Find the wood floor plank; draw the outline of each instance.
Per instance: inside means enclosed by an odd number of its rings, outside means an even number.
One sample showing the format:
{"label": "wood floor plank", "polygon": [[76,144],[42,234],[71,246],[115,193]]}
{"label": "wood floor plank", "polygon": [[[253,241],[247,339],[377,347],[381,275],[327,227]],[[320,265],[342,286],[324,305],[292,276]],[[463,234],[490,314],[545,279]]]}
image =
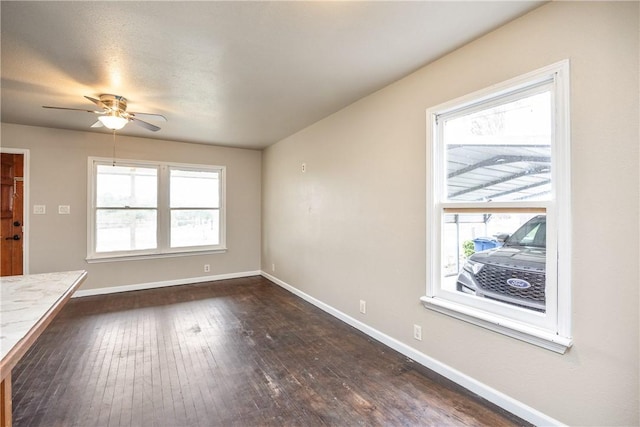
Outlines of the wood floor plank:
{"label": "wood floor plank", "polygon": [[69,302],[13,371],[13,421],[16,426],[331,426],[356,425],[412,426],[421,425],[448,426],[511,426],[527,424],[307,303],[261,277],[256,277],[75,299]]}

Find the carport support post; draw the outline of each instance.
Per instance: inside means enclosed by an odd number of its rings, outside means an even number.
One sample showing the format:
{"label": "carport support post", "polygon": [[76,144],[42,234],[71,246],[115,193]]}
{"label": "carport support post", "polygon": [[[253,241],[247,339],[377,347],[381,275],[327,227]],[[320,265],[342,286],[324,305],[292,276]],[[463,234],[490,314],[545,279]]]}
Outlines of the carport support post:
{"label": "carport support post", "polygon": [[458,273],[460,270],[460,265],[459,267],[460,259],[460,248],[461,244],[460,240],[459,223],[459,215],[457,214],[453,217],[455,217],[456,233],[456,269]]}

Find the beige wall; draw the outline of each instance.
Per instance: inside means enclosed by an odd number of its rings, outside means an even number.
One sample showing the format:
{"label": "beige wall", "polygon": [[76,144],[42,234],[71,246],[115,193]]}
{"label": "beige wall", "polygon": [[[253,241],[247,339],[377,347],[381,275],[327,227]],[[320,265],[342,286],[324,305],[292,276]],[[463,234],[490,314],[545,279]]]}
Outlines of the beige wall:
{"label": "beige wall", "polygon": [[[200,277],[256,271],[260,269],[260,249],[261,151],[238,149],[120,136],[116,138],[117,157],[131,159],[169,161],[175,162],[220,165],[226,166],[227,180],[227,253],[134,261],[125,261],[91,264],[86,264],[87,246],[87,169],[89,156],[112,157],[113,143],[112,134],[70,131],[8,124],[3,123],[1,129],[2,147],[25,148],[30,150],[30,205],[46,205],[46,215],[30,215],[30,230],[29,251],[30,273],[80,269],[85,269],[89,272],[87,280],[81,289],[143,284]],[[71,205],[71,215],[58,215],[58,205]],[[211,265],[211,273],[203,273],[204,263]]]}
{"label": "beige wall", "polygon": [[[637,2],[553,2],[538,9],[265,150],[263,157],[263,270],[316,299],[557,420],[573,425],[640,425],[639,408],[639,163],[639,11]],[[418,299],[425,294],[425,140],[425,111],[429,107],[567,58],[571,61],[571,92],[573,251],[572,312],[574,345],[564,356],[422,308]],[[423,342],[412,340],[412,324],[423,325]],[[358,300],[367,300],[367,315],[358,313]],[[307,164],[307,173],[301,173],[301,163]]]}

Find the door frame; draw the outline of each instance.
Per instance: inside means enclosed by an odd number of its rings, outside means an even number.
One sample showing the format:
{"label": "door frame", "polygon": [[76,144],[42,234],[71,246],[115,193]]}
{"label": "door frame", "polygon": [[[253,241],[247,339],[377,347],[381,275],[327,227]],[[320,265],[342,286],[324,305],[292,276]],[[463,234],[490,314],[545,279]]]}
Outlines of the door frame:
{"label": "door frame", "polygon": [[24,176],[23,185],[23,274],[25,275],[29,274],[29,254],[30,228],[31,224],[30,219],[29,201],[30,177],[30,149],[0,147],[0,153],[15,154],[23,154],[23,172]]}

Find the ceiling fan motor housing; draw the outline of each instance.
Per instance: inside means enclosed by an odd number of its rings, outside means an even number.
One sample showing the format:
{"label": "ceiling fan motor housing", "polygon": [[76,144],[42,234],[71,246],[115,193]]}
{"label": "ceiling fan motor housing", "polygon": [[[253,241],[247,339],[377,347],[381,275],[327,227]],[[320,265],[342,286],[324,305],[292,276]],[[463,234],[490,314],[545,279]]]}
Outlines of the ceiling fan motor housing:
{"label": "ceiling fan motor housing", "polygon": [[127,106],[127,102],[126,98],[117,95],[107,94],[100,94],[100,101],[108,108],[112,111],[117,111],[121,113],[126,112]]}

